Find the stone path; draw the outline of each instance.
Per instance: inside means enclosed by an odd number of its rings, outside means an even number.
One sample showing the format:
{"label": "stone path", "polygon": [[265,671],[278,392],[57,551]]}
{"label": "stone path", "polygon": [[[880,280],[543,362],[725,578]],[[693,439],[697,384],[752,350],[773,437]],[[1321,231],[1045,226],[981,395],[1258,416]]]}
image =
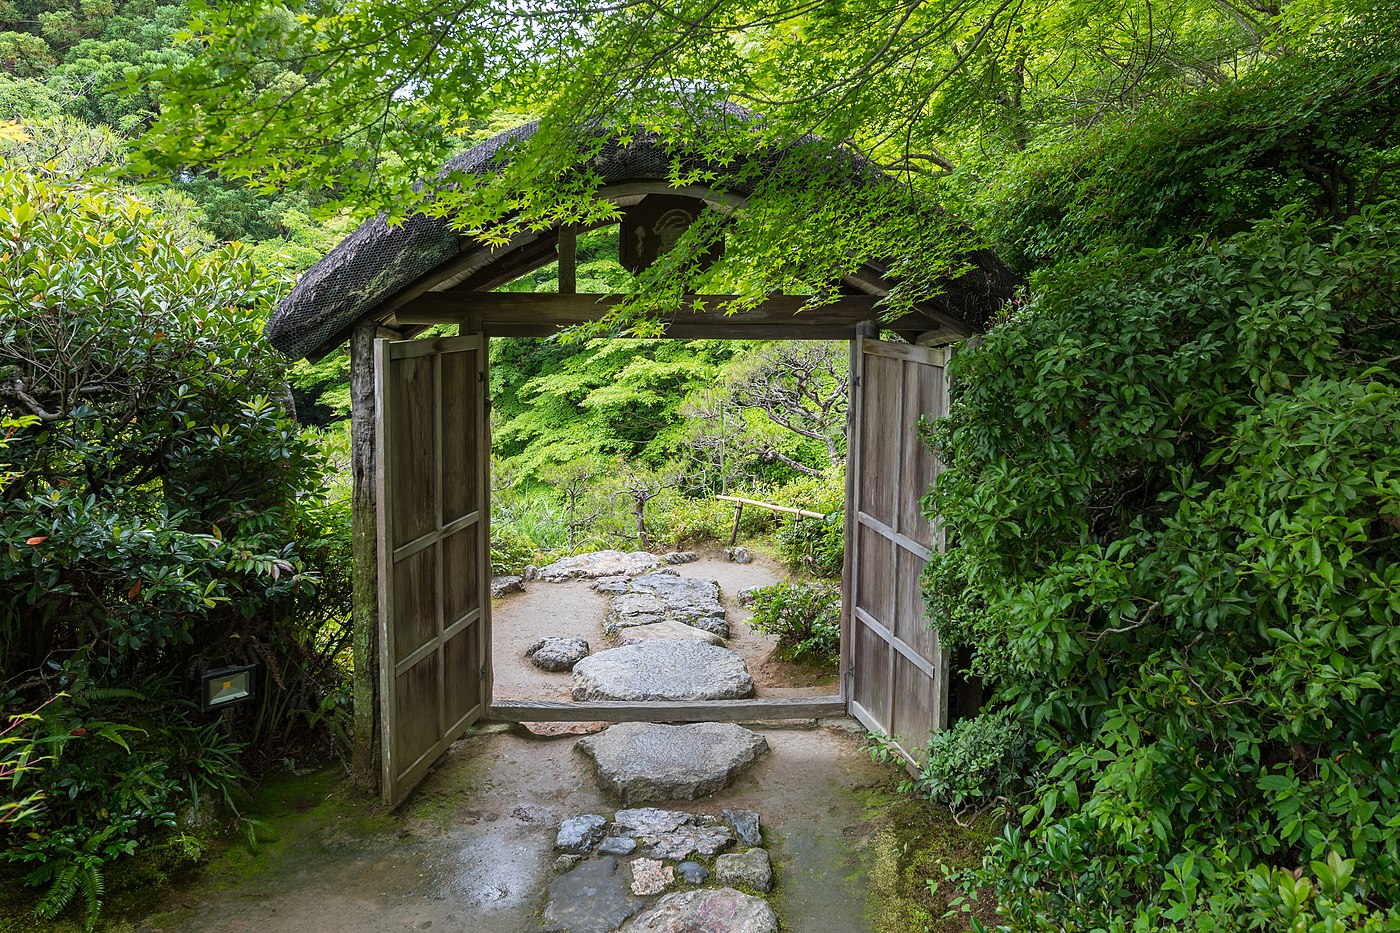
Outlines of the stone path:
{"label": "stone path", "polygon": [[759,834],[759,815],[753,811],[725,811],[723,817],[652,808],[618,810],[610,821],[599,814],[583,814],[562,821],[554,843],[561,854],[554,865],[561,873],[548,887],[542,915],[544,933],[778,933],[778,916],[764,898],[775,888],[772,863]]}
{"label": "stone path", "polygon": [[742,658],[730,650],[698,641],[656,640],[603,651],[580,660],[573,668],[572,698],[577,701],[597,700],[614,701],[680,701],[737,699],[751,697],[756,686]]}
{"label": "stone path", "polygon": [[[769,750],[765,737],[734,723],[699,723],[680,725],[645,723],[616,724],[600,734],[580,740],[576,747],[594,761],[600,785],[626,805],[674,799],[693,800],[708,796],[730,785],[736,776]],[[752,830],[743,838],[756,840],[756,832]]]}

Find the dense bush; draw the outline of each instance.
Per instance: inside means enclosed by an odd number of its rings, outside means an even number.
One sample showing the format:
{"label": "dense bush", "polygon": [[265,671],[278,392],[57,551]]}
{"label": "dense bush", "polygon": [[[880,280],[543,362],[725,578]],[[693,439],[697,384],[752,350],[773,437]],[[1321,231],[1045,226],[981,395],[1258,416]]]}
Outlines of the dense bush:
{"label": "dense bush", "polygon": [[753,615],[749,623],[757,632],[777,636],[779,649],[792,658],[809,660],[826,664],[834,664],[839,660],[840,644],[840,587],[817,581],[810,582],[782,583],[754,590],[752,603]]}
{"label": "dense bush", "polygon": [[[1400,207],[1383,203],[1332,227],[1290,210],[1226,240],[1137,253],[1107,253],[1057,267],[1043,278],[1043,292],[954,363],[959,398],[937,437],[948,465],[926,504],[956,531],[957,553],[930,564],[934,616],[948,641],[978,648],[977,666],[1051,754],[1047,778],[1015,826],[992,850],[981,882],[996,885],[1007,921],[1016,929],[1150,929],[1251,904],[1259,878],[1341,858],[1356,863],[1346,895],[1395,923],[1400,883],[1400,778],[1394,753],[1400,740],[1400,504],[1400,265]],[[1274,928],[1275,913],[1243,914],[1234,928]]]}
{"label": "dense bush", "polygon": [[[983,808],[1018,793],[1034,780],[1032,759],[1034,752],[1030,738],[1017,720],[1004,711],[960,719],[951,728],[931,733],[927,743],[920,753],[918,766],[901,783],[900,792],[911,793],[947,807],[954,812]],[[871,745],[872,758],[879,761],[902,762],[898,747],[888,740],[880,740]]]}
{"label": "dense bush", "polygon": [[[80,891],[94,920],[100,901],[103,863],[149,844],[185,810],[229,800],[246,764],[260,765],[344,719],[340,669],[348,638],[343,622],[348,596],[348,523],[342,510],[324,505],[320,488],[323,460],[284,409],[283,373],[261,343],[260,324],[271,292],[255,268],[234,251],[199,253],[137,199],[101,187],[59,184],[0,168],[0,240],[7,257],[0,283],[0,416],[27,416],[0,452],[0,684],[0,710],[12,726],[4,753],[26,764],[12,785],[22,796],[36,795],[37,808],[0,824],[0,861],[29,866],[23,880],[44,889],[38,913],[49,917]],[[261,664],[260,701],[235,715],[230,732],[195,705],[200,670],[243,661]]]}

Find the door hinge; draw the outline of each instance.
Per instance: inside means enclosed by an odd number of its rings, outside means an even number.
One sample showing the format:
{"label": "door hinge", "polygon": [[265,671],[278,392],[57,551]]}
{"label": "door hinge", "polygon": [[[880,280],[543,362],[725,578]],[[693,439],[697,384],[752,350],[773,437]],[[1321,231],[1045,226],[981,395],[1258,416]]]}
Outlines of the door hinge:
{"label": "door hinge", "polygon": [[489,664],[483,663],[480,669],[480,678],[484,680],[488,677],[489,671]]}

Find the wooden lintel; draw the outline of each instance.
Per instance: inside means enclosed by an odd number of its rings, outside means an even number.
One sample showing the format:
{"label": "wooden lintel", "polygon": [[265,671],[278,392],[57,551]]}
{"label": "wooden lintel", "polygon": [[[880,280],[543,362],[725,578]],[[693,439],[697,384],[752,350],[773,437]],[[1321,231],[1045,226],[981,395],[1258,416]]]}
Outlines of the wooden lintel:
{"label": "wooden lintel", "polygon": [[492,702],[488,716],[491,720],[511,722],[556,721],[660,722],[747,721],[824,718],[847,715],[844,704],[839,696],[682,702],[666,701],[641,702],[591,701],[584,702],[505,700]]}
{"label": "wooden lintel", "polygon": [[[802,310],[806,296],[774,295],[753,310],[725,313],[722,309],[732,296],[686,295],[680,310],[658,313],[658,318],[667,325],[667,336],[685,339],[708,338],[799,339],[850,339],[857,324],[878,319],[877,296],[851,295],[818,307]],[[455,291],[420,295],[395,313],[399,325],[464,324],[472,331],[495,336],[547,336],[565,327],[598,321],[625,298],[613,295],[477,292]],[[928,327],[927,319],[915,314],[920,332]]]}

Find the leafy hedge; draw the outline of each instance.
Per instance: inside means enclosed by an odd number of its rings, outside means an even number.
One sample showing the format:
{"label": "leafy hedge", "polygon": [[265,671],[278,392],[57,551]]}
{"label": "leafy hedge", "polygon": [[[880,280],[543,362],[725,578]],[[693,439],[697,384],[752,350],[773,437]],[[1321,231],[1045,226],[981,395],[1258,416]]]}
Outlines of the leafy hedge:
{"label": "leafy hedge", "polygon": [[[285,409],[282,365],[268,355],[259,334],[273,286],[235,250],[201,252],[136,197],[99,186],[55,182],[0,166],[0,247],[7,256],[0,280],[0,420],[7,434],[0,456],[0,661],[0,771],[21,806],[0,812],[0,872],[10,886],[17,864],[24,882],[41,888],[38,915],[51,918],[80,895],[91,927],[102,905],[104,864],[155,843],[185,817],[224,816],[248,765],[259,766],[312,737],[325,751],[325,730],[347,707],[338,655],[347,647],[348,519],[322,499],[323,459]],[[260,700],[237,713],[230,730],[196,704],[201,670],[247,661],[260,664]]]}
{"label": "leafy hedge", "polygon": [[1013,929],[1159,929],[1182,923],[1205,929],[1312,929],[1309,923],[1367,916],[1370,930],[1400,918],[1400,611],[1400,206],[1384,202],[1331,227],[1293,208],[1228,239],[1139,252],[1109,252],[1059,266],[1045,275],[1043,292],[953,364],[958,400],[936,438],[949,465],[925,503],[956,531],[957,550],[929,564],[931,607],[947,642],[978,647],[977,668],[1039,739],[1050,770],[1014,824],[992,849],[978,882],[995,886],[1007,922]]}

